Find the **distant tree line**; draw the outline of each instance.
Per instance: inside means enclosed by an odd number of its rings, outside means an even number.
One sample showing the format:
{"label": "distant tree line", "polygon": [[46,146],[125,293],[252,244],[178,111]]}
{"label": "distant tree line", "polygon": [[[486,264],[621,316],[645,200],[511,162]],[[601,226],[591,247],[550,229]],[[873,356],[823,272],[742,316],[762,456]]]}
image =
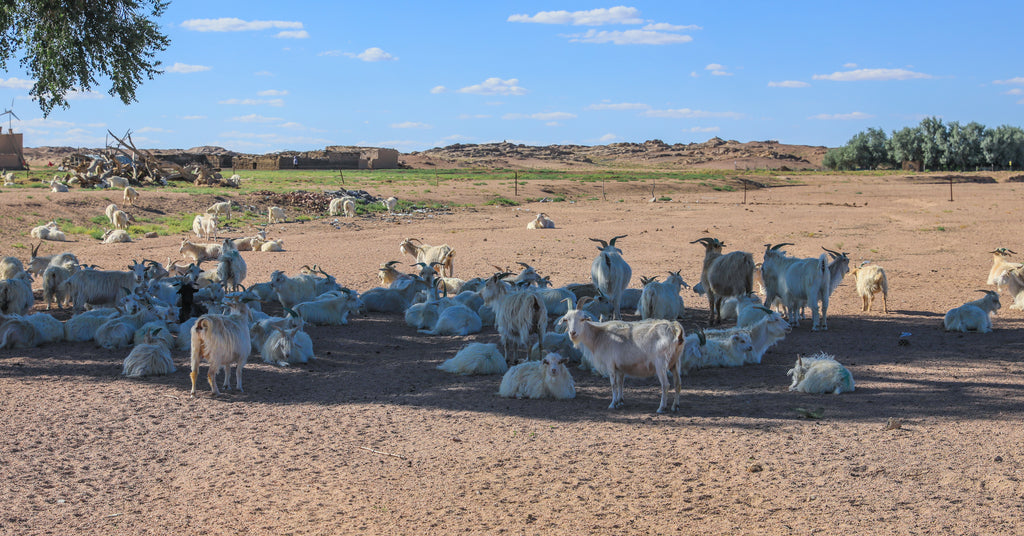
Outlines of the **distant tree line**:
{"label": "distant tree line", "polygon": [[976,122],[963,125],[955,121],[945,124],[940,118],[931,117],[923,119],[917,127],[907,127],[893,132],[891,138],[881,129],[870,128],[853,136],[846,145],[828,151],[824,158],[824,167],[837,170],[901,168],[905,162],[919,163],[921,170],[952,170],[964,171],[982,168],[996,170],[1021,168],[1024,163],[1024,132],[1021,128],[1005,125],[990,129]]}

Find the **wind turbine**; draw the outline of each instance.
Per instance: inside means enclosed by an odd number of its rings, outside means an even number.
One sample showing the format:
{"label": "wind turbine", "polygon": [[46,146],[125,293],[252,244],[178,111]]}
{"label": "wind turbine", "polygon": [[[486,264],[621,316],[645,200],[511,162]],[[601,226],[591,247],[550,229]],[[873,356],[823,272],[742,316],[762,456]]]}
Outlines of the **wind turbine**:
{"label": "wind turbine", "polygon": [[14,98],[12,100],[11,105],[9,109],[4,111],[5,112],[0,113],[0,118],[4,115],[8,115],[9,125],[9,132],[13,134],[13,130],[11,126],[11,118],[20,119],[13,111]]}

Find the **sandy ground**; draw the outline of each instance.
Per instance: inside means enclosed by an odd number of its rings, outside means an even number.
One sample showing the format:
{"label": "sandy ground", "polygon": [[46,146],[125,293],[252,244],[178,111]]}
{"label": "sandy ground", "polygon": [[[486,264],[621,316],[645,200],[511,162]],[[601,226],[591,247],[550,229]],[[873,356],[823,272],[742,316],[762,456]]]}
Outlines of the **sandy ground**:
{"label": "sandy ground", "polygon": [[[803,185],[743,192],[663,190],[673,201],[648,204],[649,185],[609,184],[608,201],[600,200],[600,185],[529,184],[522,198],[547,195],[530,189],[564,188],[571,203],[531,203],[516,207],[481,206],[444,213],[276,224],[269,234],[285,238],[286,253],[245,253],[250,282],[265,281],[275,268],[294,274],[302,264],[317,263],[353,289],[372,288],[378,263],[399,258],[398,242],[409,235],[456,248],[456,276],[489,275],[495,265],[531,264],[558,284],[589,280],[589,266],[597,251],[588,239],[627,234],[619,243],[638,278],[678,269],[690,284],[698,282],[703,248],[688,242],[708,234],[761,258],[765,243],[792,242],[790,253],[816,257],[824,246],[882,264],[890,275],[890,314],[863,313],[849,278],[833,294],[827,332],[811,332],[807,320],[767,354],[762,365],[696,371],[685,378],[681,412],[657,415],[657,380],[627,379],[626,406],[610,411],[608,381],[573,368],[578,397],[567,401],[502,399],[495,394],[501,378],[452,376],[434,368],[470,341],[496,342],[494,330],[465,337],[420,336],[396,315],[369,314],[341,327],[308,327],[319,359],[310,365],[280,368],[252,359],[245,369],[245,391],[213,399],[204,382],[201,396],[190,398],[187,355],[175,353],[176,374],[139,381],[118,376],[127,351],[106,351],[86,342],[0,352],[0,534],[765,534],[1024,534],[1021,418],[1024,413],[1024,315],[1003,305],[991,334],[947,334],[940,327],[945,310],[980,296],[996,246],[1022,251],[1019,228],[1024,201],[1019,183],[957,184],[953,203],[946,183],[899,177],[807,177]],[[103,192],[76,192],[50,202],[31,192],[2,192],[3,253],[27,259],[27,228],[37,220],[63,215],[86,220],[108,203]],[[787,372],[797,356],[823,350],[834,354],[856,377],[856,392],[835,396],[790,393]],[[83,262],[121,269],[132,259],[177,257],[178,236],[105,246],[81,236],[78,243],[44,245],[41,253],[74,250]],[[214,198],[144,192],[143,211],[200,210]],[[704,325],[707,302],[686,291],[686,330]],[[557,221],[554,230],[527,231],[525,225],[538,210]],[[456,199],[467,193],[450,184],[432,193]],[[815,420],[796,408],[822,412]],[[896,344],[905,331],[910,345]]]}

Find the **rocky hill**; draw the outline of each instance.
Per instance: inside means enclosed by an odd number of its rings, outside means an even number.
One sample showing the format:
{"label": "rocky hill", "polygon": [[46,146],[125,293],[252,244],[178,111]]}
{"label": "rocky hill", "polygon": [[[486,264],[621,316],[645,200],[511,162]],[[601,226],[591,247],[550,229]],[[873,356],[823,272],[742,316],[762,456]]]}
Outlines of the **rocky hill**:
{"label": "rocky hill", "polygon": [[[642,143],[619,143],[592,146],[566,145],[530,146],[506,142],[482,144],[458,144],[421,151],[401,154],[400,161],[405,168],[423,169],[471,167],[512,169],[633,167],[667,169],[704,168],[719,169],[746,169],[763,168],[792,170],[820,168],[827,147],[817,146],[789,145],[770,140],[766,141],[740,142],[716,137],[701,143],[668,144],[660,140],[649,140]],[[25,156],[34,170],[52,163],[60,163],[63,157],[76,152],[93,153],[99,150],[67,147],[39,147],[24,149]],[[159,155],[186,154],[214,154],[241,155],[213,145],[188,149],[152,149],[153,153]],[[290,154],[296,151],[282,151]]]}

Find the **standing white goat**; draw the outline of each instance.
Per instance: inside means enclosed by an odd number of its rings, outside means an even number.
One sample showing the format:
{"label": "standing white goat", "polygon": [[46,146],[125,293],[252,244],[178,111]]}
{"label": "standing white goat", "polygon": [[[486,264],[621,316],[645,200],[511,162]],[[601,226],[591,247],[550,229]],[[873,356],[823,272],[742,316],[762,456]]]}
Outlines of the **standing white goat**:
{"label": "standing white goat", "polygon": [[[515,363],[515,348],[522,347],[528,353],[530,346],[530,339],[535,333],[542,345],[547,323],[547,311],[543,300],[535,293],[528,289],[512,290],[501,280],[511,274],[506,272],[493,275],[488,279],[481,294],[486,305],[492,307],[495,313],[495,324],[503,344],[505,358],[511,363]],[[513,350],[510,354],[510,344]]]}
{"label": "standing white goat", "polygon": [[863,304],[863,312],[869,312],[873,303],[876,293],[882,293],[883,301],[883,312],[887,315],[889,312],[887,306],[888,284],[886,274],[883,268],[874,264],[869,265],[869,261],[864,261],[861,265],[850,270],[851,275],[855,278],[856,284],[856,292],[862,298]]}
{"label": "standing white goat", "polygon": [[601,293],[611,301],[614,319],[621,319],[620,309],[623,291],[628,287],[632,272],[628,263],[623,259],[621,250],[615,246],[616,241],[629,235],[614,236],[609,242],[591,237],[589,240],[602,244],[598,247],[600,254],[592,261],[591,272],[592,282]]}
{"label": "standing white goat", "polygon": [[637,309],[642,319],[656,318],[674,320],[682,315],[684,308],[680,292],[682,288],[689,288],[681,276],[679,271],[671,272],[667,280],[662,283],[652,280],[644,285]]}
{"label": "standing white goat", "polygon": [[669,372],[673,376],[676,392],[675,399],[671,407],[674,412],[678,408],[681,385],[679,361],[685,344],[685,333],[682,325],[675,321],[661,320],[650,320],[635,322],[612,321],[604,322],[592,322],[581,308],[589,298],[583,298],[577,304],[577,308],[570,311],[557,322],[566,325],[568,335],[576,346],[588,349],[596,372],[608,375],[612,389],[612,400],[609,410],[623,407],[624,378],[628,376],[639,378],[657,376],[661,385],[662,394],[658,412],[662,413],[668,408]]}
{"label": "standing white goat", "polygon": [[229,314],[208,314],[200,316],[191,328],[191,395],[195,396],[199,365],[203,361],[209,362],[208,381],[214,396],[219,396],[220,392],[216,384],[215,375],[223,366],[225,370],[224,387],[228,387],[231,365],[235,366],[236,387],[238,391],[242,392],[242,369],[246,363],[251,350],[250,335],[248,321],[248,307],[239,300],[228,303],[233,311]]}
{"label": "standing white goat", "polygon": [[987,284],[992,285],[996,285],[998,290],[1002,290],[1006,283],[1005,279],[1006,273],[1010,270],[1022,267],[1024,264],[1010,262],[1006,259],[1016,253],[1004,247],[1000,247],[990,252],[993,256],[993,263],[987,280]]}

